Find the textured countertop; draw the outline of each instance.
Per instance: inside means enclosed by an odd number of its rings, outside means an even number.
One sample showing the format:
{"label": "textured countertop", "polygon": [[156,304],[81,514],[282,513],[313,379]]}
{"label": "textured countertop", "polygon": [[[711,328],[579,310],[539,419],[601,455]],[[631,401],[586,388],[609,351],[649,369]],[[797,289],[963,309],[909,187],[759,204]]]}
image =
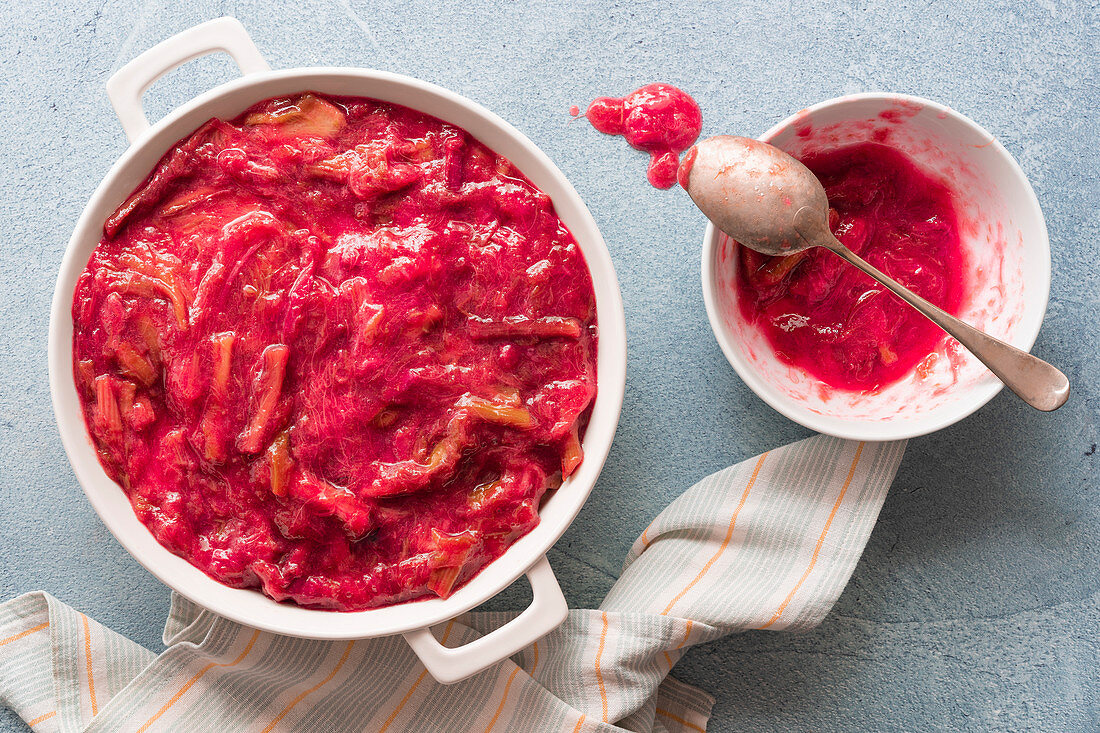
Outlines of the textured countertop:
{"label": "textured countertop", "polygon": [[[626,400],[616,442],[591,500],[550,557],[572,606],[596,605],[617,575],[629,544],[664,505],[705,474],[808,434],[757,399],[727,365],[707,325],[698,277],[703,220],[682,192],[653,190],[644,181],[645,156],[570,119],[568,106],[658,80],[682,86],[702,103],[706,133],[758,134],[791,112],[830,97],[858,91],[898,91],[929,97],[959,109],[995,134],[1016,157],[1036,189],[1050,229],[1054,278],[1048,316],[1034,351],[1064,368],[1076,388],[1066,408],[1040,415],[1005,393],[955,427],[912,442],[861,563],[828,621],[809,634],[748,633],[694,649],[674,672],[718,697],[711,731],[1100,729],[1100,387],[1100,270],[1100,120],[1097,116],[1100,20],[1097,2],[1014,2],[801,2],[771,11],[749,2],[568,2],[547,6],[500,0],[362,2],[299,0],[278,10],[267,2],[53,2],[25,0],[0,9],[0,117],[8,130],[0,154],[0,232],[0,600],[41,588],[158,652],[169,592],[125,553],[100,523],[78,487],[62,450],[49,403],[45,350],[49,303],[57,268],[78,213],[126,143],[103,90],[105,80],[126,61],[171,34],[224,13],[240,18],[274,69],[314,65],[368,66],[433,81],[484,104],[520,128],[555,161],[584,197],[608,242],[625,299],[630,354]],[[163,78],[146,97],[153,118],[235,73],[227,57],[207,57]],[[524,592],[514,589],[492,603],[495,608],[518,607]],[[0,729],[21,730],[19,718],[0,708]]]}

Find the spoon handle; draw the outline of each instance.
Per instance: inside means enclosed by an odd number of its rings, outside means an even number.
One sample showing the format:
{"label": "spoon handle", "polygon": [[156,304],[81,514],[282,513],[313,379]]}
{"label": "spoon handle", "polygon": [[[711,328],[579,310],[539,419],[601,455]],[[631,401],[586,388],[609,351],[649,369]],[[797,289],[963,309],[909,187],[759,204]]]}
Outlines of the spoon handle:
{"label": "spoon handle", "polygon": [[1070,389],[1069,381],[1063,373],[1049,363],[993,337],[961,321],[903,286],[855,254],[830,235],[817,242],[872,277],[911,305],[964,346],[996,375],[1004,384],[1029,405],[1043,411],[1051,411],[1060,407],[1067,401]]}

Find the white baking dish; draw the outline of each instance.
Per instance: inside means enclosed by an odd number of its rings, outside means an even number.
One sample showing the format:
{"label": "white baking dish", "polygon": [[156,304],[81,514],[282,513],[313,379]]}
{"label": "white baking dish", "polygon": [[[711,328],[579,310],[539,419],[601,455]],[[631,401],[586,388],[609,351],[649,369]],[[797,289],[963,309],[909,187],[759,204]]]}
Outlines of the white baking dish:
{"label": "white baking dish", "polygon": [[[434,677],[444,683],[460,680],[504,659],[557,627],[567,615],[564,596],[544,555],[573,520],[590,493],[609,451],[624,395],[626,351],[624,314],[618,283],[606,246],[585,204],[555,165],[524,135],[490,111],[443,88],[404,76],[358,68],[307,68],[272,72],[239,22],[224,18],[202,24],[167,40],[138,56],[110,79],[106,89],[131,144],[97,188],[78,221],[63,260],[53,298],[49,339],[49,370],[52,399],[63,443],[77,478],[99,516],[122,545],[149,571],[180,594],[220,615],[249,626],[281,634],[320,639],[348,639],[403,634]],[[143,179],[173,144],[213,117],[232,118],[261,99],[303,91],[371,97],[419,110],[460,126],[512,162],[552,199],[560,217],[574,234],[593,277],[599,326],[598,393],[583,443],[585,459],[579,470],[543,503],[540,524],[448,599],[433,599],[350,613],[315,610],[275,602],[258,592],[226,587],[161,546],[135,515],[124,492],[101,468],[84,424],[72,369],[72,302],[76,281],[101,237],[103,222]],[[150,127],[141,108],[141,95],[157,78],[192,58],[223,51],[233,58],[244,76],[200,95]],[[482,604],[526,573],[534,591],[532,604],[510,623],[463,647],[448,650],[437,643],[429,628]]]}

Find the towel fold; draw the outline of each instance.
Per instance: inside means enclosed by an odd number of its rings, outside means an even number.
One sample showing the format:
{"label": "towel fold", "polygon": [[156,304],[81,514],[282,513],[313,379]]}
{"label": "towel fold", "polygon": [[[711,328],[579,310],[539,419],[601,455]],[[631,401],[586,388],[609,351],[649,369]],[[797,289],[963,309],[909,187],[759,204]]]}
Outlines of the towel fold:
{"label": "towel fold", "polygon": [[[707,693],[673,679],[668,673],[689,647],[746,629],[805,630],[819,624],[839,596],[863,550],[904,451],[904,443],[859,443],[818,436],[768,452],[707,477],[680,496],[651,523],[631,548],[620,577],[598,610],[572,610],[563,626],[508,660],[455,686],[437,685],[400,637],[349,641],[312,641],[261,632],[221,618],[175,594],[164,634],[168,649],[158,656],[40,591],[0,604],[0,699],[38,731],[620,731],[687,732],[705,730],[713,700]],[[445,644],[465,643],[504,623],[515,614],[472,612],[432,630]]]}

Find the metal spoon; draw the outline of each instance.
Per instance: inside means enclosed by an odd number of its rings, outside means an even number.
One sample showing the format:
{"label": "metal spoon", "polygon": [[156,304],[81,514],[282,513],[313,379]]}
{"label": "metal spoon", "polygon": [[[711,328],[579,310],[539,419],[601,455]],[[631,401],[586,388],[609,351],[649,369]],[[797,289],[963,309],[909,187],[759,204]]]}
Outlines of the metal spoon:
{"label": "metal spoon", "polygon": [[1044,411],[1056,410],[1067,401],[1070,389],[1067,377],[1052,365],[972,327],[910,291],[849,250],[833,236],[828,226],[828,201],[822,185],[809,169],[776,147],[748,138],[718,135],[700,142],[686,153],[677,178],[703,213],[721,230],[741,244],[766,255],[790,255],[815,246],[825,247],[881,283],[957,340],[993,372],[1010,389],[1031,406]]}

